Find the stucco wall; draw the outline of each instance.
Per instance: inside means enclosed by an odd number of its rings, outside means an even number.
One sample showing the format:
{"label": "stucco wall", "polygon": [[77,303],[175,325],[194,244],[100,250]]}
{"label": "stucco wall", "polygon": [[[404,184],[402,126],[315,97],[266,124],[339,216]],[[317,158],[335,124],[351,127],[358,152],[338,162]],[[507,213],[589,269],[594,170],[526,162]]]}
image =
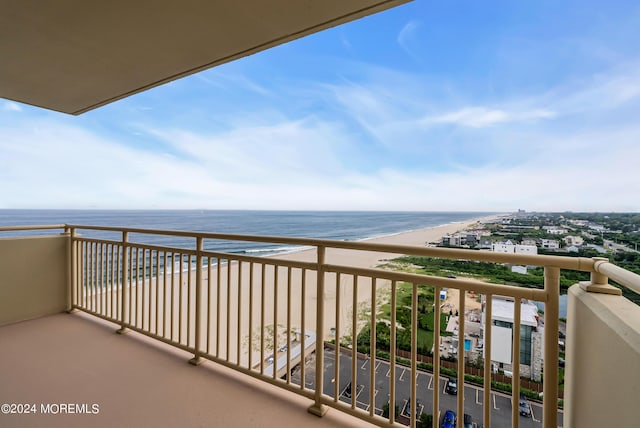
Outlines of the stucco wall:
{"label": "stucco wall", "polygon": [[0,239],[0,325],[2,325],[60,312],[66,310],[67,286],[68,236],[57,235],[57,236],[15,238],[6,238]]}
{"label": "stucco wall", "polygon": [[566,349],[565,396],[564,427],[598,428],[612,426],[627,427],[638,426],[638,397],[640,397],[640,307],[620,296],[586,292],[576,285],[569,289]]}

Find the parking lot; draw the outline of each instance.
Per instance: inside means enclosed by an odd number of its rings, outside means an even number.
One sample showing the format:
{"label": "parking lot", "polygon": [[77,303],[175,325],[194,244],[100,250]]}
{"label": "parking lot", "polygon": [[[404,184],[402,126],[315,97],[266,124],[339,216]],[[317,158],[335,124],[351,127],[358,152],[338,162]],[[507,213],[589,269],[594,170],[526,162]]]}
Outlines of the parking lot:
{"label": "parking lot", "polygon": [[[339,367],[340,378],[338,388],[339,400],[351,404],[354,398],[357,407],[369,412],[373,404],[375,414],[381,415],[383,406],[388,403],[391,378],[389,362],[359,358],[356,364],[356,386],[349,391],[348,387],[351,382],[351,354],[341,353]],[[420,371],[416,374],[417,414],[432,413],[433,396],[436,386],[433,381],[433,375],[427,372]],[[491,392],[491,419],[493,427],[511,427],[511,396],[496,392]],[[411,370],[396,364],[395,383],[396,403],[399,407],[400,413],[408,416],[411,381]],[[476,426],[481,426],[483,411],[483,389],[473,385],[465,384],[464,389],[465,413],[470,414]],[[335,350],[325,349],[323,393],[335,397],[335,371],[336,365]],[[458,396],[445,393],[446,377],[441,376],[438,388],[440,398],[439,421],[446,410],[456,411]],[[541,427],[542,407],[536,403],[530,403],[531,417],[520,416],[519,423],[521,427]],[[314,374],[313,369],[315,362],[311,360],[306,363],[305,385],[309,388],[314,388]],[[374,364],[375,378],[374,397],[371,401],[370,372],[372,362]],[[300,370],[295,370],[291,381],[300,384]],[[562,427],[562,413],[560,411],[557,425]],[[462,388],[458,385],[459,393]]]}

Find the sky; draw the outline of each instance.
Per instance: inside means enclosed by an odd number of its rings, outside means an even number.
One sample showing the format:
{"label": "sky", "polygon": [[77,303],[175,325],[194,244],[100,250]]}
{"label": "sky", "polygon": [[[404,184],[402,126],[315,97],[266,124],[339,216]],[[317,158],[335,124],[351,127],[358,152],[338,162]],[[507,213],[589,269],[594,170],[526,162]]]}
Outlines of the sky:
{"label": "sky", "polygon": [[640,3],[636,1],[495,1],[417,0],[411,3],[318,33],[164,85],[75,117],[0,99],[0,208],[139,209],[399,210],[404,211],[640,211]]}

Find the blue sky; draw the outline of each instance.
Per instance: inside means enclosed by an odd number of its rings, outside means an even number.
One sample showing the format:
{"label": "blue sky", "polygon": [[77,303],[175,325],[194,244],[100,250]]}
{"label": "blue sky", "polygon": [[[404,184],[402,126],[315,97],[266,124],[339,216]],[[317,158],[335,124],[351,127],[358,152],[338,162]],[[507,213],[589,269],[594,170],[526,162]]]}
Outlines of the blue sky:
{"label": "blue sky", "polygon": [[120,208],[512,211],[519,208],[542,211],[640,211],[640,4],[633,1],[418,1],[319,33],[165,85],[76,117],[0,100],[0,208]]}

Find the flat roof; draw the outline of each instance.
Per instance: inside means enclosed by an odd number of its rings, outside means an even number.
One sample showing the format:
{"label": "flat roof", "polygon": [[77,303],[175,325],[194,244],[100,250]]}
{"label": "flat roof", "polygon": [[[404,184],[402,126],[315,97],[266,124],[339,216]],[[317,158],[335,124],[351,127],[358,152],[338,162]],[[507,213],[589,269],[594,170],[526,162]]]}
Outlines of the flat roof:
{"label": "flat roof", "polygon": [[0,97],[28,104],[71,114],[79,114],[162,84],[269,48],[335,26],[405,3],[411,0],[271,0],[246,2],[234,0],[201,1],[197,0],[115,0],[100,2],[81,0],[44,1],[40,0],[0,0],[0,55],[2,62],[0,69]]}
{"label": "flat roof", "polygon": [[[513,300],[509,300],[499,297],[493,296],[492,301],[492,319],[514,323],[514,314],[515,304]],[[538,325],[538,307],[534,304],[527,301],[522,301],[521,308],[521,325],[527,325],[537,327]]]}

